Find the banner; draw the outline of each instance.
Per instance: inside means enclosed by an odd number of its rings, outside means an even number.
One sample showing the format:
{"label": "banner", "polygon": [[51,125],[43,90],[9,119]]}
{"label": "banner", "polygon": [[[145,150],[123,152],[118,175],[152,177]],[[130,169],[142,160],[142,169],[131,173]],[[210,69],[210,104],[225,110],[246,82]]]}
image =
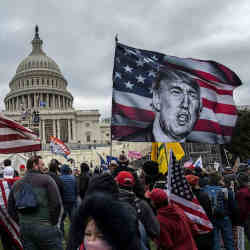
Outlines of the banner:
{"label": "banner", "polygon": [[180,58],[159,53],[130,47],[117,42],[115,53],[113,75],[112,121],[111,126],[112,139],[121,141],[146,142],[183,142],[187,141],[192,142],[220,144],[228,143],[230,141],[237,117],[237,112],[233,98],[233,93],[234,89],[242,84],[241,81],[235,73],[223,65],[213,61]]}
{"label": "banner", "polygon": [[140,152],[134,151],[128,151],[128,157],[138,159],[142,158],[142,154]]}

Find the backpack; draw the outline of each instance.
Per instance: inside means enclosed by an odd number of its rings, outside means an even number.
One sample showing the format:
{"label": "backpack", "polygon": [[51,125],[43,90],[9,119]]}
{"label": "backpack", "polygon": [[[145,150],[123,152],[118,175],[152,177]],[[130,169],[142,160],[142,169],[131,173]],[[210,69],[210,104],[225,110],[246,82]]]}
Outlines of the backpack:
{"label": "backpack", "polygon": [[228,195],[227,190],[223,188],[216,186],[205,186],[203,189],[203,191],[207,193],[210,201],[211,203],[212,212],[212,216],[215,218],[219,218],[224,217],[228,214],[226,214],[225,205],[225,200],[227,199]]}
{"label": "backpack", "polygon": [[32,186],[31,183],[27,182],[20,183],[20,186],[17,192],[15,198],[15,205],[18,212],[22,213],[22,214],[35,212],[38,208],[39,206],[37,198]]}

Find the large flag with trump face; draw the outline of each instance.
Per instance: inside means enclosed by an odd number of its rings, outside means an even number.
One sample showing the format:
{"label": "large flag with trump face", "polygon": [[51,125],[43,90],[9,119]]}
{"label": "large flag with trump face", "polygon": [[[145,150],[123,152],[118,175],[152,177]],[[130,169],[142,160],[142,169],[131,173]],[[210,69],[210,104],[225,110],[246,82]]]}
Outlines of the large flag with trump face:
{"label": "large flag with trump face", "polygon": [[[236,87],[241,85],[241,81],[235,73],[223,65],[213,61],[208,61],[193,59],[188,59],[165,55],[160,53],[129,47],[117,42],[115,54],[113,74],[112,122],[111,127],[112,139],[123,141],[144,141],[171,142],[163,139],[159,140],[153,134],[154,122],[157,116],[156,108],[153,101],[154,85],[161,72],[180,76],[171,93],[176,98],[182,97],[185,103],[182,111],[161,112],[160,116],[165,117],[166,123],[165,127],[172,127],[172,131],[178,126],[181,130],[191,120],[190,107],[192,107],[192,99],[196,98],[199,105],[198,113],[193,124],[189,126],[190,131],[186,133],[185,138],[172,140],[182,142],[186,141],[208,143],[215,143],[224,144],[230,141],[237,117],[236,109],[233,98],[233,92]],[[190,77],[197,86],[193,88],[180,89],[178,84],[186,81]],[[159,122],[158,126],[164,125],[164,122]],[[190,102],[185,96],[189,96]],[[167,101],[173,98],[169,97]]]}
{"label": "large flag with trump face", "polygon": [[10,119],[6,117],[2,114],[0,114],[0,153],[3,154],[9,154],[14,153],[25,152],[40,151],[41,149],[41,144],[40,140],[36,134],[31,130]]}

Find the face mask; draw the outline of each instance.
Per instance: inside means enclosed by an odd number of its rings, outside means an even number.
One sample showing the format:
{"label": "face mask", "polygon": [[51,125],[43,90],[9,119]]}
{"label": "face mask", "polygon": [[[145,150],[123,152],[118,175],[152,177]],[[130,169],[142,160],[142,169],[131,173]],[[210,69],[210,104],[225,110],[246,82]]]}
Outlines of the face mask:
{"label": "face mask", "polygon": [[95,241],[89,241],[85,239],[84,240],[84,245],[86,250],[112,250],[112,248],[104,241],[100,239],[96,239]]}

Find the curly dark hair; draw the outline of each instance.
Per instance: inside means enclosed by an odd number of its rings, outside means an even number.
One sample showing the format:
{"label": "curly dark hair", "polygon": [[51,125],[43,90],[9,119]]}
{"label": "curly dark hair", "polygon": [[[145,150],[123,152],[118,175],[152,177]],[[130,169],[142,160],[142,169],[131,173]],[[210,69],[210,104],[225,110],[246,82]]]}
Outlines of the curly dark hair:
{"label": "curly dark hair", "polygon": [[115,199],[110,195],[106,193],[95,192],[86,197],[84,201],[76,212],[71,226],[69,240],[67,246],[67,250],[73,250],[77,249],[83,241],[83,237],[85,229],[90,218],[94,220],[98,228],[102,233],[105,241],[111,246],[112,246],[112,250],[139,250],[141,249],[139,237],[137,216],[130,205]]}

